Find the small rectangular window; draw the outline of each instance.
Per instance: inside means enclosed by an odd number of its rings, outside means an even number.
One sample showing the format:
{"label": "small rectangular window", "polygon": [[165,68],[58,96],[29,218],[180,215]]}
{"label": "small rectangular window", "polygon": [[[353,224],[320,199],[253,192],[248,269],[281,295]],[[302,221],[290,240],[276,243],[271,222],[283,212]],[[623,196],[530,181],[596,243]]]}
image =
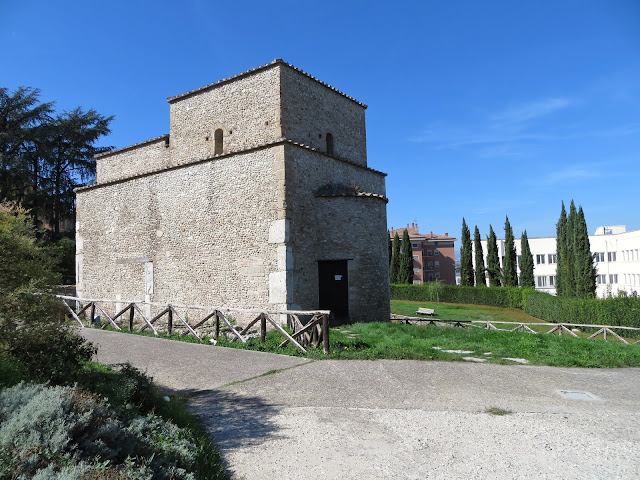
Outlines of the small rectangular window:
{"label": "small rectangular window", "polygon": [[605,260],[605,256],[604,252],[596,252],[595,255],[595,261],[598,262],[604,262]]}
{"label": "small rectangular window", "polygon": [[608,252],[608,261],[611,262],[615,262],[616,260],[616,253],[615,251],[613,252]]}
{"label": "small rectangular window", "polygon": [[609,283],[613,284],[617,284],[618,282],[618,275],[616,274],[610,274],[609,277]]}
{"label": "small rectangular window", "polygon": [[432,252],[431,250],[427,250],[427,256],[432,256]]}
{"label": "small rectangular window", "polygon": [[434,255],[439,255],[440,253],[438,249],[435,249],[434,251]]}
{"label": "small rectangular window", "polygon": [[555,276],[549,276],[549,285],[551,286],[555,286]]}
{"label": "small rectangular window", "polygon": [[545,287],[547,284],[547,277],[545,276],[538,276],[537,279],[537,286],[540,287]]}
{"label": "small rectangular window", "polygon": [[439,267],[440,265],[439,261],[435,261],[435,267]]}
{"label": "small rectangular window", "polygon": [[419,256],[415,255],[414,254],[413,259],[417,261],[419,258]]}
{"label": "small rectangular window", "polygon": [[419,246],[417,243],[413,243],[412,246],[412,248],[418,248]]}
{"label": "small rectangular window", "polygon": [[557,254],[548,254],[548,263],[551,264],[557,264]]}
{"label": "small rectangular window", "polygon": [[543,264],[545,264],[545,255],[543,254],[537,254],[536,257],[536,262],[538,265]]}
{"label": "small rectangular window", "polygon": [[435,278],[440,278],[440,272],[436,272],[435,274]]}

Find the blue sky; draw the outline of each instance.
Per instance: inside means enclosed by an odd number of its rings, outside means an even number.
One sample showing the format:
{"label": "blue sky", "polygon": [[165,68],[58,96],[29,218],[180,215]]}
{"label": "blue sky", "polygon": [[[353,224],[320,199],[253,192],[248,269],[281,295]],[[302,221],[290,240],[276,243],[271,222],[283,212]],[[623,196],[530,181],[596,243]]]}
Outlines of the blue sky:
{"label": "blue sky", "polygon": [[281,57],[367,105],[368,162],[371,167],[387,172],[388,225],[398,228],[416,220],[422,231],[459,236],[462,218],[486,235],[491,223],[500,237],[507,214],[517,237],[525,228],[530,237],[554,235],[561,202],[573,199],[584,208],[590,233],[599,225],[627,224],[628,229],[640,229],[640,2],[636,0],[546,1],[418,1],[414,2],[342,1],[162,1],[80,1],[4,0],[0,24],[0,85],[12,90],[21,85],[40,88],[42,101],[56,100],[59,111],[80,106],[116,116],[105,144],[121,147],[169,132],[169,107],[165,99]]}

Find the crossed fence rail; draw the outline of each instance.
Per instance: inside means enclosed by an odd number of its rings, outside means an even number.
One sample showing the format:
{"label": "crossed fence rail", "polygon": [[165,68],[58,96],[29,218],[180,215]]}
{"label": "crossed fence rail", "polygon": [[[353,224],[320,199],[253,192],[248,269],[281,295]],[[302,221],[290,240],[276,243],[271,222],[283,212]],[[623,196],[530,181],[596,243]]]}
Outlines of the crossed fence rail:
{"label": "crossed fence rail", "polygon": [[[640,328],[634,327],[602,325],[582,324],[519,322],[496,321],[474,320],[465,321],[443,320],[436,318],[430,318],[399,315],[393,315],[392,320],[398,320],[404,323],[411,324],[448,324],[463,328],[475,327],[490,330],[517,332],[525,332],[535,334],[553,334],[561,336],[567,334],[576,337],[581,337],[571,330],[574,328],[584,328],[595,329],[598,330],[587,338],[594,339],[600,336],[606,341],[608,341],[608,337],[612,337],[624,344],[640,344],[640,340],[631,343],[613,330],[621,330],[622,332],[640,332]],[[532,327],[551,327],[548,331],[540,332],[535,331]],[[516,326],[512,328],[500,328],[495,325],[505,325]]]}
{"label": "crossed fence rail", "polygon": [[[266,341],[267,324],[269,324],[284,337],[284,341],[279,345],[280,349],[290,342],[301,351],[306,353],[306,347],[313,346],[318,348],[321,342],[325,355],[330,353],[329,330],[329,319],[330,311],[320,310],[314,311],[292,310],[283,310],[271,311],[255,309],[240,309],[204,306],[173,304],[164,304],[152,302],[113,300],[107,299],[88,299],[64,295],[56,295],[62,301],[68,314],[83,328],[94,325],[97,312],[107,320],[116,330],[122,331],[122,324],[125,318],[129,332],[139,325],[138,332],[151,329],[156,336],[159,332],[157,325],[163,323],[168,334],[172,334],[176,327],[184,329],[181,336],[192,335],[202,341],[202,337],[197,331],[210,321],[213,328],[213,338],[217,340],[221,332],[221,326],[225,325],[233,341],[247,342],[250,338],[249,332],[259,322],[259,335],[262,343]],[[232,314],[256,314],[256,317],[243,327],[235,326],[228,317]],[[179,310],[206,312],[199,321],[192,323]],[[276,316],[287,315],[287,324],[292,331],[291,335],[276,321],[271,317]],[[110,316],[103,304],[116,304],[116,313]],[[152,307],[160,308],[160,312],[153,316],[149,313]],[[311,317],[305,324],[299,317]],[[124,303],[124,308],[117,307]]]}

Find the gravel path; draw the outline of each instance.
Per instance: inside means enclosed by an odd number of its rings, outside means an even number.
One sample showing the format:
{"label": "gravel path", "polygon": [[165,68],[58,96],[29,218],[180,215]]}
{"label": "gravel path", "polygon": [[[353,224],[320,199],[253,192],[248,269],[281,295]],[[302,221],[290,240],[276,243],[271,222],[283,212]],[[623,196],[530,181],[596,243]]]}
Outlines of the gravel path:
{"label": "gravel path", "polygon": [[[233,478],[246,479],[395,478],[401,479],[536,478],[565,479],[640,478],[640,399],[640,369],[578,369],[508,365],[406,361],[311,361],[278,355],[172,342],[156,339],[86,329],[85,336],[100,345],[99,359],[107,363],[129,362],[152,373],[158,383],[177,391],[200,391],[192,399],[191,409],[201,416],[217,442]],[[511,413],[498,416],[487,411],[492,407]]]}

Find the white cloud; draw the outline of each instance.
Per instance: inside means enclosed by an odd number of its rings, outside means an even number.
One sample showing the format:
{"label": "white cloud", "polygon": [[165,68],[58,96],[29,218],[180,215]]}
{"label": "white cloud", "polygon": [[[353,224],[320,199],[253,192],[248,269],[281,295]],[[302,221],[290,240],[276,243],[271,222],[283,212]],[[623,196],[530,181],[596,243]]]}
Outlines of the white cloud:
{"label": "white cloud", "polygon": [[549,98],[547,99],[525,103],[508,108],[492,116],[491,119],[500,126],[521,124],[537,118],[545,116],[574,105],[578,102],[569,98]]}

